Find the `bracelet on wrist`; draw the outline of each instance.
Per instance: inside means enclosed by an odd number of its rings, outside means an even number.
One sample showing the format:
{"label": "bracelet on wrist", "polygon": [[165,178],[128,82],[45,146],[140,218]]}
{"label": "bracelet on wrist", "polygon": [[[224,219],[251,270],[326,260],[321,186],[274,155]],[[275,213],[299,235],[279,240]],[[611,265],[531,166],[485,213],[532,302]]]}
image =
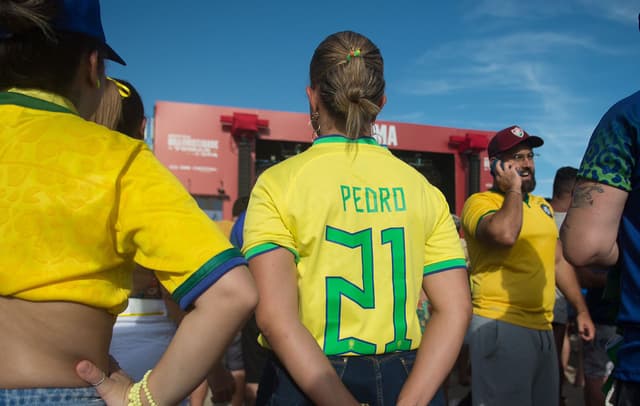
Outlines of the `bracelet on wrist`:
{"label": "bracelet on wrist", "polygon": [[128,394],[128,406],[143,406],[141,395],[141,391],[144,392],[145,398],[148,405],[153,406],[158,406],[157,402],[153,398],[149,389],[148,384],[148,378],[152,370],[148,370],[144,375],[142,380],[133,384]]}
{"label": "bracelet on wrist", "polygon": [[141,382],[143,391],[145,395],[148,404],[152,406],[158,406],[158,405],[153,398],[150,391],[148,387],[148,378],[152,370],[148,370],[145,374]]}
{"label": "bracelet on wrist", "polygon": [[520,191],[516,190],[510,190],[512,189],[508,190],[505,193],[505,194],[510,192],[513,193],[520,195],[522,195],[522,193]]}
{"label": "bracelet on wrist", "polygon": [[140,391],[141,387],[141,382],[138,382],[133,384],[130,388],[128,395],[128,406],[143,406],[141,399]]}

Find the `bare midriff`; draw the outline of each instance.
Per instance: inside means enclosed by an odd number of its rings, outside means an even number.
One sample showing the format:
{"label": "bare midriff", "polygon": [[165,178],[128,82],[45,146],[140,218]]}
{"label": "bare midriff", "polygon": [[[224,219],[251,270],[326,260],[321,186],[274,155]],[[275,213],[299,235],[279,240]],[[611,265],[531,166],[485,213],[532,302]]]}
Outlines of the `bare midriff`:
{"label": "bare midriff", "polygon": [[109,360],[108,351],[115,317],[103,309],[99,309],[76,303],[66,302],[32,302],[14,298],[0,296],[0,366],[0,388],[75,387],[89,386],[77,376],[75,370],[76,364],[81,360],[90,360],[103,370],[108,370]]}

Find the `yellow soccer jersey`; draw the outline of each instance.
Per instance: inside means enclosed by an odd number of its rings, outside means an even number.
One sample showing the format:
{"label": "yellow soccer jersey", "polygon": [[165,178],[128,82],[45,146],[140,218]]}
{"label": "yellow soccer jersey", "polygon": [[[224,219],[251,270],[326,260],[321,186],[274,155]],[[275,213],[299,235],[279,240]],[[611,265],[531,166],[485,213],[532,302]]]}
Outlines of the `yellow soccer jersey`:
{"label": "yellow soccer jersey", "polygon": [[483,217],[500,209],[504,200],[504,194],[494,191],[473,194],[465,203],[462,214],[462,220],[470,258],[471,278],[474,314],[538,330],[550,330],[555,296],[555,253],[558,235],[551,207],[546,200],[541,197],[530,195],[523,201],[523,223],[519,237],[514,246],[503,248],[481,242],[475,238],[477,227]]}
{"label": "yellow soccer jersey", "polygon": [[245,222],[243,251],[248,259],[278,247],[289,249],[296,256],[300,319],[326,354],[378,354],[418,348],[422,336],[416,310],[423,277],[436,272],[465,267],[464,253],[444,196],[419,173],[368,137],[353,141],[341,136],[325,136],[317,139],[310,149],[267,170],[259,178],[252,192]]}
{"label": "yellow soccer jersey", "polygon": [[115,315],[126,307],[134,261],[147,268],[158,270],[155,275],[184,309],[205,290],[231,268],[246,262],[169,171],[159,163],[143,142],[137,141],[78,117],[71,103],[61,97],[41,92],[12,90],[0,94],[0,247],[0,295],[35,301],[70,301],[106,309]]}

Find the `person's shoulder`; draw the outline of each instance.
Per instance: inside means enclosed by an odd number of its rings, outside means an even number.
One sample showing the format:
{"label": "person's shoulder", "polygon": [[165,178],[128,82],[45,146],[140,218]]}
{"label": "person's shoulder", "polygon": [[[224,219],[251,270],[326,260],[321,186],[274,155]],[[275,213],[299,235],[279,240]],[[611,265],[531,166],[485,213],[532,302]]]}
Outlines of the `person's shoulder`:
{"label": "person's shoulder", "polygon": [[611,110],[624,109],[632,106],[637,109],[640,108],[640,91],[636,91],[636,92],[620,100],[613,105],[610,109]]}
{"label": "person's shoulder", "polygon": [[55,121],[57,127],[63,128],[75,138],[81,140],[85,138],[89,138],[95,143],[104,142],[111,144],[133,147],[144,143],[143,141],[134,139],[126,135],[103,126],[92,121],[86,120],[76,115],[66,114]]}
{"label": "person's shoulder", "polygon": [[469,213],[478,211],[479,210],[492,210],[500,206],[502,200],[504,199],[502,194],[496,192],[491,190],[473,193],[465,201],[462,211],[462,217],[465,218]]}
{"label": "person's shoulder", "polygon": [[314,153],[310,147],[309,149],[289,157],[283,160],[271,165],[262,172],[260,176],[267,174],[267,176],[281,176],[284,174],[288,173],[294,169],[304,165],[314,157]]}
{"label": "person's shoulder", "polygon": [[638,116],[640,116],[640,91],[638,91],[618,101],[611,106],[603,116],[602,121],[608,121],[617,117],[624,116],[631,118],[635,118],[636,122],[638,120]]}
{"label": "person's shoulder", "polygon": [[43,112],[37,126],[40,131],[42,143],[48,140],[54,140],[59,150],[65,150],[67,154],[80,155],[90,155],[95,159],[120,159],[128,160],[131,155],[144,149],[147,145],[142,141],[133,139],[125,135],[71,113],[57,113]]}
{"label": "person's shoulder", "polygon": [[492,190],[486,190],[488,191],[477,192],[472,194],[468,197],[466,201],[467,203],[472,202],[480,202],[489,200],[504,199],[502,194]]}
{"label": "person's shoulder", "polygon": [[551,205],[548,200],[544,197],[539,195],[533,194],[529,194],[529,199],[531,199],[533,201],[545,203],[551,207]]}

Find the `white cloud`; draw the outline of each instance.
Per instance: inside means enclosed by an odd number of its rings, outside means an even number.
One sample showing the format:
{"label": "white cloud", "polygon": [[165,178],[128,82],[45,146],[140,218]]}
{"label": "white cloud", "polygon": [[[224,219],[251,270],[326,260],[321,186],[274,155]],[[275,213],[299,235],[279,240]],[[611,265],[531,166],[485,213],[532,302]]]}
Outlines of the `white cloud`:
{"label": "white cloud", "polygon": [[467,11],[464,16],[468,19],[480,19],[488,17],[507,18],[515,18],[523,20],[536,19],[555,16],[575,16],[581,14],[587,14],[591,16],[621,23],[628,23],[637,21],[637,17],[640,10],[637,0],[585,0],[545,1],[527,2],[519,0],[477,0],[466,3]]}
{"label": "white cloud", "polygon": [[457,89],[471,87],[472,85],[468,83],[464,84],[460,82],[456,84],[452,81],[443,80],[417,80],[413,81],[408,85],[403,85],[400,90],[408,94],[424,96],[429,95],[447,94]]}
{"label": "white cloud", "polygon": [[467,14],[467,18],[482,18],[488,16],[492,17],[511,18],[518,18],[523,19],[535,17],[542,17],[559,14],[568,11],[567,3],[563,2],[527,2],[519,0],[477,0],[469,3],[469,10]]}
{"label": "white cloud", "polygon": [[609,45],[600,44],[588,37],[554,32],[520,32],[514,34],[448,43],[427,51],[415,62],[419,64],[437,63],[442,60],[449,60],[472,61],[477,63],[486,64],[483,69],[490,71],[497,68],[499,62],[519,60],[526,61],[536,57],[541,57],[559,51],[571,51],[577,48],[581,50],[593,51],[604,54],[622,54],[624,50],[613,48]]}
{"label": "white cloud", "polygon": [[[599,43],[589,37],[550,32],[522,32],[500,36],[451,42],[427,51],[416,60],[415,79],[406,79],[399,87],[400,91],[407,94],[428,96],[450,94],[467,90],[485,88],[495,92],[501,90],[527,90],[539,93],[559,92],[557,88],[544,88],[552,85],[549,80],[541,81],[533,80],[532,70],[538,70],[546,73],[550,78],[554,78],[555,66],[562,67],[558,62],[560,58],[587,51],[608,55],[622,53],[622,51]],[[424,78],[425,73],[438,79]],[[579,98],[566,101],[580,102]]]}
{"label": "white cloud", "polygon": [[635,0],[578,0],[578,2],[584,11],[594,16],[601,17],[613,21],[624,23],[637,23],[638,14],[640,11],[640,4]]}
{"label": "white cloud", "polygon": [[[537,159],[540,191],[550,189],[555,169],[565,165],[578,166],[592,131],[600,117],[594,115],[594,92],[598,91],[599,83],[585,83],[584,78],[597,67],[592,62],[629,58],[628,44],[611,41],[611,37],[598,35],[598,26],[616,29],[618,24],[637,24],[638,6],[631,1],[615,0],[581,0],[530,2],[515,0],[479,0],[466,3],[467,9],[466,20],[482,21],[474,35],[459,40],[446,42],[429,49],[417,58],[413,72],[405,76],[399,91],[414,96],[424,96],[426,106],[446,97],[449,104],[453,99],[468,100],[484,100],[481,110],[483,115],[475,114],[472,105],[448,114],[444,112],[436,119],[443,125],[497,130],[511,124],[519,124],[529,132],[543,137],[545,144],[538,152],[542,155]],[[567,24],[566,18],[582,19],[579,24]]]}

